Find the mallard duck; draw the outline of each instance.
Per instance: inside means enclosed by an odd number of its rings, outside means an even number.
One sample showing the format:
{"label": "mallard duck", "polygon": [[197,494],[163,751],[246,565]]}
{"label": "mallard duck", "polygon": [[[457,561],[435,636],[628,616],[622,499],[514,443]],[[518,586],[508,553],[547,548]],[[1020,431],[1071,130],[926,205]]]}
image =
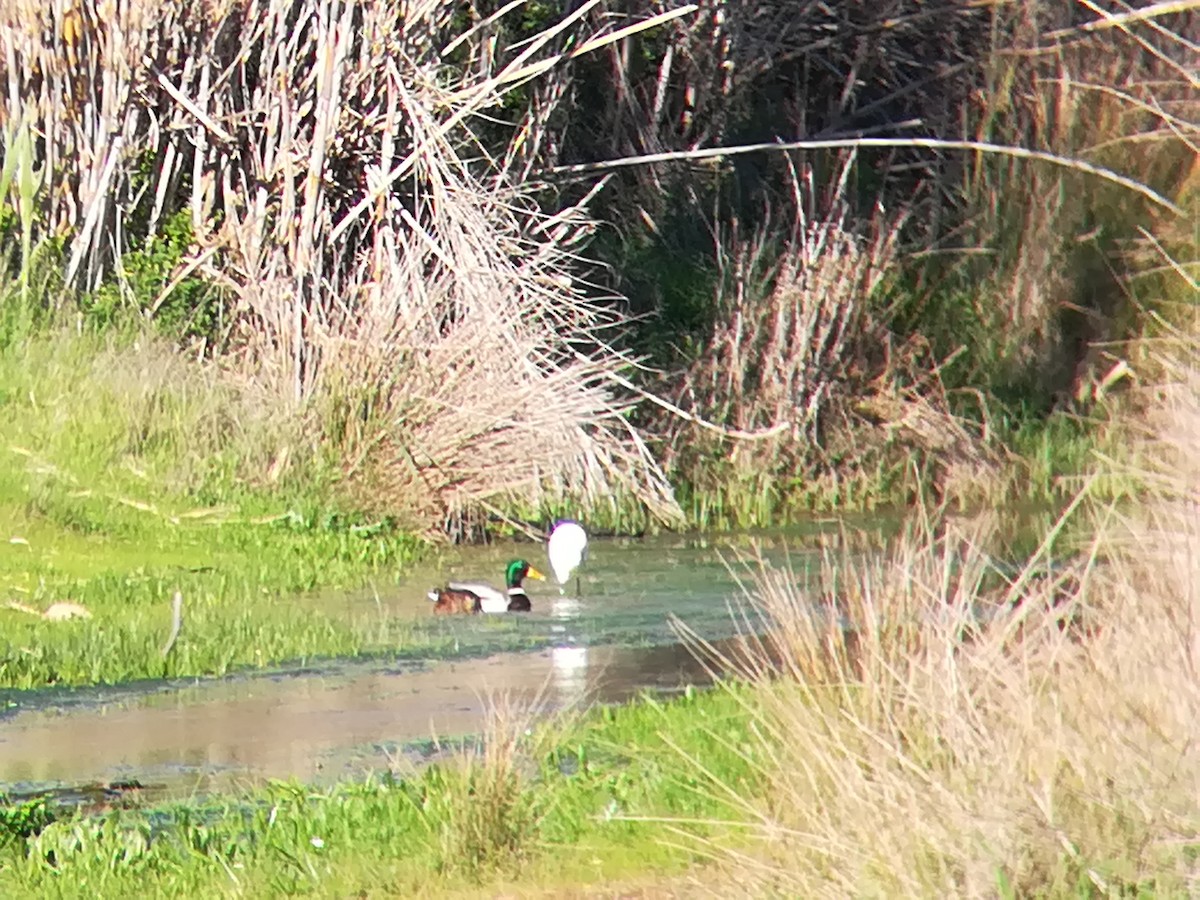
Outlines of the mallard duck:
{"label": "mallard duck", "polygon": [[[547,551],[551,567],[560,586],[566,585],[573,571],[587,559],[588,539],[586,532],[577,521],[566,519],[555,523],[548,540]],[[578,593],[578,580],[575,591]]]}
{"label": "mallard duck", "polygon": [[523,586],[523,580],[527,577],[544,580],[545,576],[523,559],[510,561],[506,568],[506,592],[485,583],[473,582],[449,582],[446,587],[433,589],[426,595],[435,604],[433,611],[437,614],[531,612],[531,601]]}

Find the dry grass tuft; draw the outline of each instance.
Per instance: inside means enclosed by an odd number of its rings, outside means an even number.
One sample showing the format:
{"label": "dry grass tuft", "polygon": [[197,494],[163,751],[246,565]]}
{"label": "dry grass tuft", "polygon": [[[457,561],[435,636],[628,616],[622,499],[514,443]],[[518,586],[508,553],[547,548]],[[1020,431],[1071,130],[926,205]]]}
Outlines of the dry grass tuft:
{"label": "dry grass tuft", "polygon": [[[770,759],[771,788],[766,799],[744,802],[762,843],[747,853],[713,853],[754,896],[1024,896],[1148,888],[1169,893],[1193,890],[1200,875],[1185,849],[1200,836],[1194,799],[1200,787],[1200,768],[1190,750],[1199,735],[1200,693],[1194,676],[1199,650],[1192,623],[1200,605],[1195,589],[1179,595],[1159,562],[1119,563],[1115,580],[1089,573],[1068,603],[1099,605],[1105,627],[1085,639],[1060,627],[1054,586],[1027,578],[1019,607],[996,604],[994,617],[978,633],[971,627],[982,598],[987,559],[975,541],[948,543],[911,534],[886,554],[837,562],[842,576],[823,581],[814,618],[810,597],[781,572],[765,572],[757,583],[756,600],[778,626],[743,671],[761,687],[754,695],[755,730]],[[1192,546],[1200,536],[1200,520],[1191,518],[1178,534]]]}
{"label": "dry grass tuft", "polygon": [[[530,135],[515,123],[508,155],[483,147],[474,129],[516,87],[555,65],[562,40],[557,24],[513,47],[496,44],[494,28],[456,24],[453,4],[361,4],[308,0],[285,7],[253,1],[206,4],[118,0],[103,10],[65,0],[43,7],[12,0],[0,8],[0,80],[7,88],[0,124],[29,123],[42,138],[45,185],[39,196],[40,237],[64,236],[69,285],[91,290],[112,272],[123,282],[123,252],[134,229],[154,236],[177,212],[189,213],[195,242],[178,273],[206,277],[233,300],[204,349],[268,396],[272,405],[315,428],[315,437],[341,456],[350,488],[371,505],[410,516],[410,525],[443,528],[490,504],[576,503],[585,508],[615,496],[637,499],[651,516],[671,520],[679,514],[666,481],[625,418],[627,403],[614,386],[628,362],[607,343],[621,320],[580,290],[578,250],[592,228],[585,203],[539,206],[544,186],[531,181],[518,149]],[[162,307],[171,285],[159,297],[127,297],[149,317]],[[631,33],[655,27],[654,17],[630,26]]]}
{"label": "dry grass tuft", "polygon": [[[713,857],[753,896],[1062,896],[1146,894],[1193,895],[1200,886],[1195,850],[1200,837],[1200,757],[1194,751],[1200,739],[1200,513],[1195,448],[1200,437],[1200,380],[1194,368],[1196,341],[1175,362],[1176,379],[1159,389],[1145,428],[1144,464],[1156,474],[1157,496],[1132,512],[1076,507],[1069,514],[1087,517],[1092,540],[1084,553],[1050,574],[1037,555],[1006,581],[997,581],[987,551],[995,523],[920,520],[884,550],[851,546],[830,557],[811,591],[790,572],[762,568],[748,592],[769,625],[767,636],[738,666],[759,688],[748,702],[772,782],[765,798],[744,798],[760,842],[751,851],[732,853],[710,846]],[[1065,519],[1042,546],[1061,538]]]}
{"label": "dry grass tuft", "polygon": [[[345,456],[364,465],[348,465],[349,481],[367,495],[416,504],[417,519],[449,524],[482,504],[513,498],[538,507],[570,497],[592,509],[614,493],[637,498],[652,514],[669,520],[675,513],[671,491],[639,437],[623,417],[629,405],[614,393],[614,376],[628,363],[604,342],[603,331],[618,324],[616,317],[585,301],[572,285],[567,252],[556,240],[529,241],[530,228],[545,224],[519,191],[490,191],[461,171],[426,161],[428,178],[439,183],[440,202],[428,206],[427,234],[451,238],[441,246],[398,228],[389,238],[394,258],[374,260],[384,273],[379,281],[367,280],[360,319],[341,323],[320,338],[337,420],[367,427],[344,433]],[[572,231],[588,227],[579,210],[562,213],[557,228]]]}
{"label": "dry grass tuft", "polygon": [[531,752],[525,746],[543,697],[539,694],[526,704],[505,695],[490,697],[485,727],[478,746],[468,748],[460,756],[461,776],[450,780],[450,790],[437,799],[448,806],[442,833],[442,857],[446,870],[477,879],[501,869],[518,867],[536,838],[537,811],[530,806],[527,785],[529,776],[523,767]]}
{"label": "dry grass tuft", "polygon": [[822,414],[860,356],[871,323],[866,311],[869,298],[895,259],[896,243],[904,216],[888,216],[877,209],[877,219],[863,226],[864,234],[854,233],[846,189],[855,158],[844,159],[839,178],[823,198],[810,171],[794,177],[795,215],[788,234],[781,241],[768,224],[746,241],[733,234],[729,249],[717,248],[726,272],[719,286],[717,328],[710,342],[711,354],[696,362],[683,388],[704,415],[748,432],[788,423],[790,441],[815,442]]}

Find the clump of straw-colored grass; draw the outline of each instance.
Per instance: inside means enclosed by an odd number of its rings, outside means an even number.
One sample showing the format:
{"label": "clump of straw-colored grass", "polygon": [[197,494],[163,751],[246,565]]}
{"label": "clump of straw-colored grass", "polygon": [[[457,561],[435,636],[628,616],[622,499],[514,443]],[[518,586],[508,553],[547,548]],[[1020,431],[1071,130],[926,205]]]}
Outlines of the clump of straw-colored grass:
{"label": "clump of straw-colored grass", "polygon": [[536,711],[544,698],[540,692],[526,703],[506,695],[489,696],[484,730],[477,745],[466,748],[458,757],[459,766],[448,783],[449,789],[438,796],[438,802],[446,805],[441,834],[442,871],[479,879],[500,870],[512,870],[520,865],[536,840],[539,812],[529,803],[527,763],[532,751],[527,745]]}
{"label": "clump of straw-colored grass", "polygon": [[[904,217],[879,208],[865,221],[854,218],[847,185],[857,158],[851,154],[842,159],[837,177],[830,186],[821,185],[811,167],[792,171],[793,194],[781,216],[769,209],[761,226],[748,237],[735,228],[714,243],[719,272],[712,325],[684,371],[671,375],[675,414],[661,421],[664,465],[700,493],[727,494],[730,507],[739,507],[738,488],[751,495],[773,494],[781,501],[789,484],[827,470],[850,408],[850,396],[864,389],[869,360],[888,336],[872,305],[874,292],[894,266]],[[751,524],[752,515],[739,515],[743,524]]]}
{"label": "clump of straw-colored grass", "polygon": [[[285,8],[253,1],[198,5],[119,0],[104,11],[62,0],[42,9],[14,0],[0,9],[0,78],[7,86],[0,124],[27,123],[40,135],[46,178],[40,201],[41,237],[64,234],[67,285],[89,291],[113,274],[124,285],[122,258],[131,230],[154,236],[170,216],[189,211],[194,243],[174,278],[157,297],[125,297],[141,314],[154,316],[183,277],[204,277],[230,298],[219,328],[199,347],[243,381],[266,390],[272,404],[316,431],[309,436],[341,458],[349,490],[362,502],[407,516],[410,525],[437,528],[496,505],[596,504],[616,494],[636,498],[650,515],[670,520],[678,515],[668,484],[627,419],[617,374],[630,364],[610,343],[621,318],[584,295],[578,251],[592,226],[582,199],[542,205],[542,188],[517,161],[530,124],[512,123],[512,154],[484,146],[474,127],[517,86],[554,68],[562,54],[560,31],[581,17],[577,13],[512,47],[497,43],[497,21],[456,26],[452,4],[360,4],[307,0]],[[676,15],[668,13],[626,26],[632,35]]]}
{"label": "clump of straw-colored grass", "polygon": [[[993,528],[984,518],[968,530],[947,519],[919,520],[883,550],[853,548],[829,557],[814,584],[802,584],[793,573],[763,566],[747,589],[766,624],[765,635],[731,664],[759,687],[747,699],[757,741],[768,758],[769,793],[741,803],[759,842],[736,853],[709,848],[751,895],[820,896],[1068,896],[1142,893],[1190,896],[1200,884],[1200,868],[1192,851],[1200,837],[1200,757],[1193,751],[1200,739],[1200,568],[1200,513],[1195,449],[1200,438],[1200,382],[1194,368],[1195,341],[1180,337],[1184,351],[1160,362],[1174,377],[1144,395],[1142,478],[1153,488],[1137,510],[1089,509],[1081,495],[1029,562],[1000,581],[989,550]],[[1046,568],[1050,549],[1062,542],[1069,516],[1085,518],[1091,538],[1067,568]]]}
{"label": "clump of straw-colored grass", "polygon": [[[872,558],[838,560],[839,577],[826,579],[814,598],[781,572],[765,571],[755,585],[755,600],[776,625],[741,671],[760,686],[750,702],[759,743],[767,754],[771,788],[766,798],[744,798],[743,807],[760,841],[751,849],[713,855],[755,896],[1050,896],[1142,888],[1172,893],[1193,889],[1199,873],[1185,849],[1200,833],[1194,799],[1200,787],[1200,767],[1189,749],[1199,737],[1200,691],[1194,676],[1199,648],[1192,635],[1200,594],[1180,587],[1159,561],[1118,557],[1104,576],[1087,569],[1066,601],[1103,622],[1085,636],[1063,624],[1061,585],[1028,578],[1001,592],[991,616],[976,628],[989,561],[977,540],[943,542],[919,531]],[[1176,522],[1175,546],[1196,544],[1200,518]]]}

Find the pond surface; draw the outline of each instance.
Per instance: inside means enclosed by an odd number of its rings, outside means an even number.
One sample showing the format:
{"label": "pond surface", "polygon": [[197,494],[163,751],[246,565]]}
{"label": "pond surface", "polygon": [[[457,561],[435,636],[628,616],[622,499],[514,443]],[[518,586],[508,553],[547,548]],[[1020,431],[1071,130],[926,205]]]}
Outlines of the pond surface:
{"label": "pond surface", "polygon": [[706,672],[680,644],[669,620],[673,614],[706,639],[719,641],[738,632],[736,616],[753,558],[791,567],[801,578],[837,524],[824,521],[806,529],[720,537],[670,535],[644,539],[593,539],[577,592],[573,581],[561,594],[555,581],[526,581],[535,612],[522,616],[433,617],[425,591],[450,579],[486,580],[500,585],[506,561],[519,556],[546,571],[544,545],[508,543],[447,549],[387,589],[311,601],[336,614],[421,617],[422,627],[453,638],[454,654],[434,660],[330,661],[306,668],[231,677],[84,690],[20,692],[8,695],[9,711],[0,722],[0,788],[11,791],[133,779],[164,785],[170,793],[209,792],[278,777],[319,783],[417,763],[429,753],[431,739],[460,737],[481,731],[492,697],[504,695],[543,714],[593,703],[623,702],[643,690],[670,691],[706,681]]}

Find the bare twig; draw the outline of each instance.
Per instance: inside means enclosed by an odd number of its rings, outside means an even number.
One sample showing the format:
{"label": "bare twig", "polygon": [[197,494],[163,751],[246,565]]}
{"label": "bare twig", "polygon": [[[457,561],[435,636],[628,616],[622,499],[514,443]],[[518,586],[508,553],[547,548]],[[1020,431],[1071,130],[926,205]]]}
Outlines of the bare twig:
{"label": "bare twig", "polygon": [[[166,77],[161,71],[155,74],[157,83],[166,91],[168,95],[193,116],[215,137],[227,144],[233,144],[234,136],[230,134],[209,116]],[[152,67],[152,61],[148,59],[142,60],[148,67]]]}
{"label": "bare twig", "polygon": [[667,162],[719,159],[755,153],[804,150],[883,148],[915,148],[939,150],[955,150],[986,153],[1044,162],[1096,176],[1135,192],[1179,216],[1186,215],[1185,211],[1153,189],[1137,180],[1082,160],[1047,152],[977,141],[965,141],[924,138],[857,138],[853,139],[822,140],[767,143],[639,155],[598,162],[553,167],[547,174],[571,176],[584,175],[616,169]]}

